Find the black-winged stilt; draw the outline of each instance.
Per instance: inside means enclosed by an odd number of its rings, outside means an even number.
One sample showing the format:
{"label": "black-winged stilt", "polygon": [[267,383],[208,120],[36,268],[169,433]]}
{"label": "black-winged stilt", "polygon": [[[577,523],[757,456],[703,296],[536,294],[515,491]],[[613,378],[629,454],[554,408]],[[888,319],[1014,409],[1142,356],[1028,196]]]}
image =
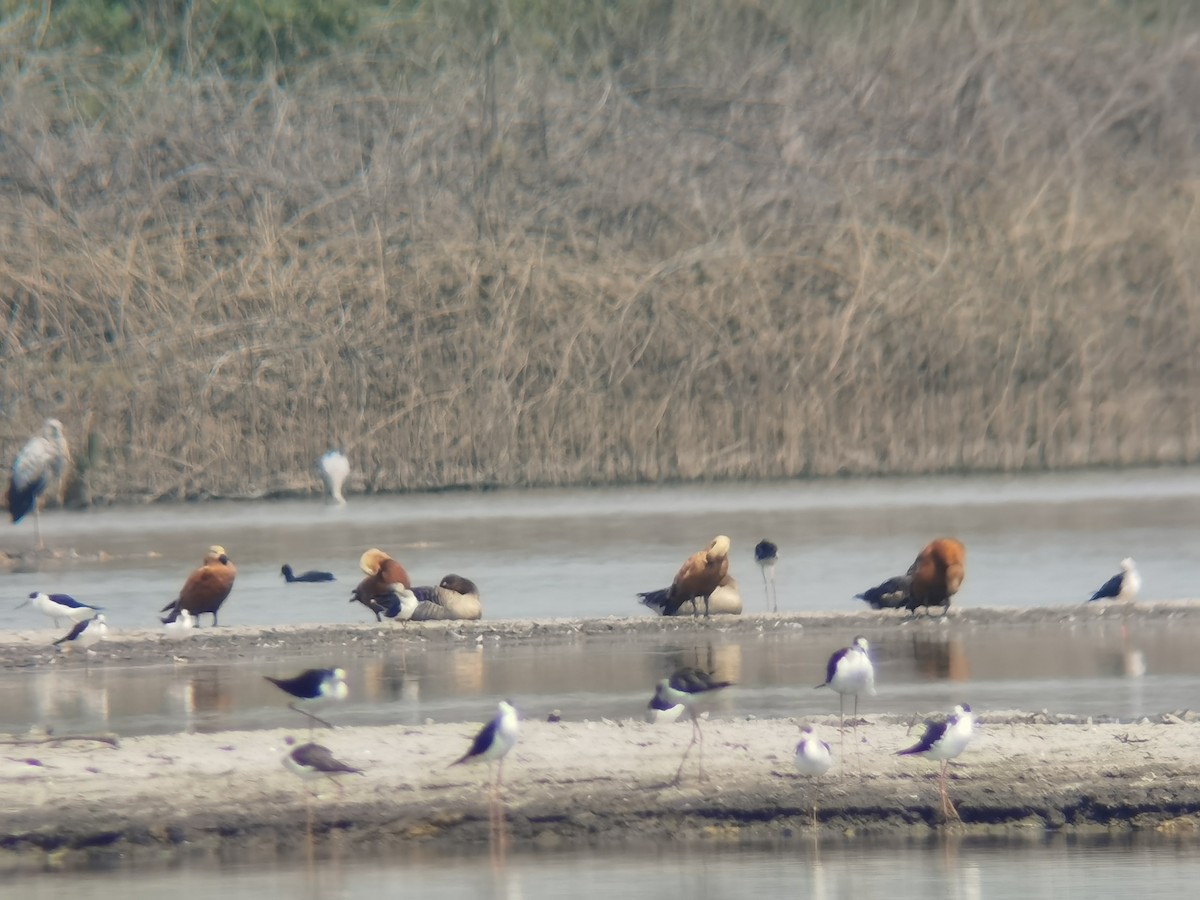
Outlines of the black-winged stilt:
{"label": "black-winged stilt", "polygon": [[953,713],[944,720],[930,720],[926,722],[924,732],[919,741],[911,747],[898,751],[898,755],[916,755],[940,761],[939,788],[943,813],[948,818],[960,819],[959,814],[948,796],[946,788],[946,777],[948,762],[961,754],[970,741],[973,733],[973,716],[969,705],[963,704],[955,707]]}
{"label": "black-winged stilt", "polygon": [[769,607],[772,612],[777,612],[777,599],[775,587],[774,573],[778,558],[777,545],[769,540],[763,539],[755,547],[755,559],[761,568]]}
{"label": "black-winged stilt", "polygon": [[281,679],[270,676],[263,676],[269,681],[294,698],[288,707],[329,728],[333,727],[330,723],[311,712],[306,707],[319,707],[329,703],[344,700],[348,695],[348,687],[345,681],[345,671],[340,668],[316,668],[306,670],[290,678]]}
{"label": "black-winged stilt", "polygon": [[672,706],[682,705],[691,719],[693,727],[692,737],[686,749],[674,779],[674,783],[679,783],[685,763],[692,747],[699,742],[699,780],[706,780],[703,764],[703,736],[699,721],[700,713],[706,709],[720,691],[730,686],[734,682],[717,680],[710,674],[692,667],[683,667],[675,671],[669,678],[661,680],[657,685],[655,697]]}
{"label": "black-winged stilt", "polygon": [[1115,575],[1106,582],[1089,598],[1089,602],[1098,600],[1111,599],[1122,601],[1131,601],[1135,599],[1141,587],[1141,579],[1133,559],[1127,557],[1120,562],[1121,572]]}

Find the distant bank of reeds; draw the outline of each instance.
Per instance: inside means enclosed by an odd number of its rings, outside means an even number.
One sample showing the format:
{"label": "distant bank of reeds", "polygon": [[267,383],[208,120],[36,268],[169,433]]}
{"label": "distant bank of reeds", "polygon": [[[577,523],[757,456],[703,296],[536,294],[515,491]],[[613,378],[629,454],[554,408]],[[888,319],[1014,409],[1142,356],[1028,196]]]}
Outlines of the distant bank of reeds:
{"label": "distant bank of reeds", "polygon": [[930,472],[1195,462],[1200,449],[1200,11],[1183,2],[930,2],[832,4],[766,0],[623,3],[565,2],[553,11],[510,0],[411,3],[412,16],[378,19],[338,50],[263,76],[231,77],[145,53],[119,57],[38,44],[36,16],[0,31],[6,63],[0,69],[0,445],[5,465],[47,414],[63,419],[90,494],[99,499],[256,495],[314,488],[313,460],[332,445],[351,456],[357,490]]}

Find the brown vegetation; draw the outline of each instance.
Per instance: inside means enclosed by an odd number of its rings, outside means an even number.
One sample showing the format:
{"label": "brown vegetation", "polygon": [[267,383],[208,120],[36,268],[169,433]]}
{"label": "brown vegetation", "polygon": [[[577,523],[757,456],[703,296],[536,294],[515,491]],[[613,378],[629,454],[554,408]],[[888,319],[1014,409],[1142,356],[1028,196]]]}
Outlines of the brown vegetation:
{"label": "brown vegetation", "polygon": [[929,2],[836,4],[738,0],[561,5],[562,19],[521,20],[522,3],[463,0],[415,6],[423,15],[376,23],[364,44],[273,78],[243,83],[202,73],[173,78],[158,59],[117,60],[36,48],[33,24],[14,21],[1,33],[0,178],[0,447],[5,461],[48,414],[62,418],[95,497],[178,497],[318,489],[312,462],[329,446],[342,445],[354,464],[353,490],[1189,462],[1200,456],[1200,252],[1200,14],[1186,3]]}

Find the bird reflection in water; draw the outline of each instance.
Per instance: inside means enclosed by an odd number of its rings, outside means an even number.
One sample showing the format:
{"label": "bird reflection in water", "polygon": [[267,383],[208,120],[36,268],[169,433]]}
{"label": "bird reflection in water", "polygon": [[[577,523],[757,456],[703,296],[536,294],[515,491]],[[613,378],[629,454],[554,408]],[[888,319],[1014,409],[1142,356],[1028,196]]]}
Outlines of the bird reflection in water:
{"label": "bird reflection in water", "polygon": [[362,682],[361,696],[366,700],[376,702],[394,702],[399,701],[415,704],[419,701],[420,689],[420,676],[409,671],[406,659],[388,657],[366,662],[362,667]]}
{"label": "bird reflection in water", "polygon": [[75,672],[50,671],[31,679],[33,705],[36,722],[48,728],[53,726],[57,729],[82,727],[91,727],[98,724],[107,725],[110,716],[109,689],[103,682],[103,676],[94,677]]}
{"label": "bird reflection in water", "polygon": [[709,640],[686,647],[675,647],[667,651],[667,664],[661,667],[663,672],[668,673],[684,667],[699,669],[710,674],[718,680],[743,683],[742,646],[736,643],[716,644]]}
{"label": "bird reflection in water", "polygon": [[1136,647],[1130,637],[1128,625],[1122,621],[1120,628],[1120,647],[1116,651],[1106,648],[1103,652],[1103,672],[1125,678],[1140,678],[1146,674],[1146,661],[1144,652]]}
{"label": "bird reflection in water", "polygon": [[173,717],[182,718],[184,730],[205,732],[216,731],[229,726],[228,718],[234,709],[233,692],[220,666],[202,666],[179,671],[165,693],[168,711]]}
{"label": "bird reflection in water", "polygon": [[912,650],[916,671],[927,680],[946,680],[958,682],[967,681],[971,675],[967,654],[963,642],[960,637],[938,634],[913,634],[912,639]]}

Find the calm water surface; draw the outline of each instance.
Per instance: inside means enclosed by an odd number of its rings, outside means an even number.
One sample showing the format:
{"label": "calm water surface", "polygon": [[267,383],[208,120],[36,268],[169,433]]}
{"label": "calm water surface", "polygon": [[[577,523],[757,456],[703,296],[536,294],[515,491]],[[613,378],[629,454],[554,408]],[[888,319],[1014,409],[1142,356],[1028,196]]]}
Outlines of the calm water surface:
{"label": "calm water surface", "polygon": [[414,858],[388,864],[321,861],[310,867],[191,867],[155,873],[118,872],[11,879],[7,893],[35,900],[99,900],[119,896],[126,900],[155,900],[168,895],[184,899],[219,896],[224,900],[291,898],[319,900],[377,900],[381,897],[447,898],[464,896],[524,900],[561,897],[642,900],[670,898],[799,897],[815,900],[887,898],[891,900],[1004,900],[1119,897],[1172,898],[1192,896],[1200,879],[1200,856],[1194,843],[1165,839],[1066,839],[1018,843],[950,838],[917,844],[797,842],[771,851],[707,847],[682,847],[614,852],[514,854],[500,861],[486,857]]}
{"label": "calm water surface", "polygon": [[[526,491],[355,498],[344,508],[327,507],[316,501],[187,504],[47,513],[42,522],[49,545],[116,557],[111,563],[50,564],[43,571],[0,574],[0,628],[31,628],[45,623],[37,612],[12,608],[33,590],[65,592],[108,609],[113,626],[150,626],[212,543],[223,545],[239,568],[237,584],[221,615],[227,625],[366,621],[370,613],[345,601],[358,578],[357,559],[364,549],[377,545],[401,559],[417,584],[435,583],[450,571],[470,577],[480,585],[488,618],[647,615],[636,602],[636,592],[666,586],[683,560],[720,532],[733,538],[733,572],[740,580],[748,611],[765,608],[760,574],[753,560],[753,544],[767,536],[781,547],[777,580],[782,610],[858,609],[854,594],[905,569],[928,539],[945,533],[959,536],[968,546],[968,576],[956,602],[984,606],[1030,606],[1081,601],[1117,570],[1119,559],[1132,555],[1140,564],[1147,599],[1194,597],[1200,580],[1200,470],[1157,470],[1127,473],[781,483],[689,487]],[[340,581],[323,585],[284,585],[278,569],[283,564],[333,571]],[[23,524],[3,530],[6,546],[17,548],[32,542],[32,528]]]}
{"label": "calm water surface", "polygon": [[[419,581],[432,582],[453,569],[480,583],[488,618],[570,615],[648,615],[632,600],[636,590],[666,585],[683,558],[719,530],[734,537],[734,564],[750,611],[765,605],[751,546],[766,535],[780,544],[779,597],[784,610],[858,610],[852,593],[904,568],[929,537],[947,532],[961,536],[969,548],[968,577],[956,603],[1021,606],[1079,601],[1113,572],[1120,557],[1133,554],[1141,566],[1148,598],[1194,597],[1200,530],[1200,471],[1159,470],[1134,473],[759,484],[740,486],[475,493],[353,499],[346,508],[325,507],[318,502],[226,503],[129,508],[46,515],[43,530],[52,544],[114,555],[115,562],[62,564],[0,575],[0,629],[45,627],[46,619],[16,602],[34,589],[65,591],[108,608],[112,626],[148,626],[210,543],[222,542],[239,566],[238,581],[221,617],[225,624],[361,622],[369,613],[346,602],[361,549],[375,544],[396,553]],[[107,726],[125,734],[279,726],[294,721],[262,674],[291,675],[302,666],[342,664],[349,672],[353,699],[336,713],[341,724],[480,720],[501,696],[513,697],[533,717],[558,709],[569,719],[638,715],[654,682],[679,664],[704,666],[740,683],[721,713],[772,716],[836,712],[828,693],[812,691],[833,648],[828,633],[807,635],[793,623],[749,634],[651,635],[596,647],[585,638],[549,646],[466,639],[457,647],[413,642],[389,655],[362,655],[349,648],[336,660],[291,658],[286,649],[218,665],[170,664],[170,653],[187,654],[182,645],[165,645],[163,667],[0,673],[0,729],[18,730],[42,723],[64,730]],[[1200,664],[1189,634],[1135,622],[1126,630],[1115,623],[1008,630],[947,625],[943,632],[893,623],[870,630],[880,693],[863,702],[863,711],[912,714],[968,701],[978,710],[1012,708],[1128,718],[1195,707]],[[281,562],[335,571],[339,583],[285,586],[277,571]],[[19,529],[8,529],[8,542],[32,536]],[[1129,677],[1136,661],[1145,676]]]}

